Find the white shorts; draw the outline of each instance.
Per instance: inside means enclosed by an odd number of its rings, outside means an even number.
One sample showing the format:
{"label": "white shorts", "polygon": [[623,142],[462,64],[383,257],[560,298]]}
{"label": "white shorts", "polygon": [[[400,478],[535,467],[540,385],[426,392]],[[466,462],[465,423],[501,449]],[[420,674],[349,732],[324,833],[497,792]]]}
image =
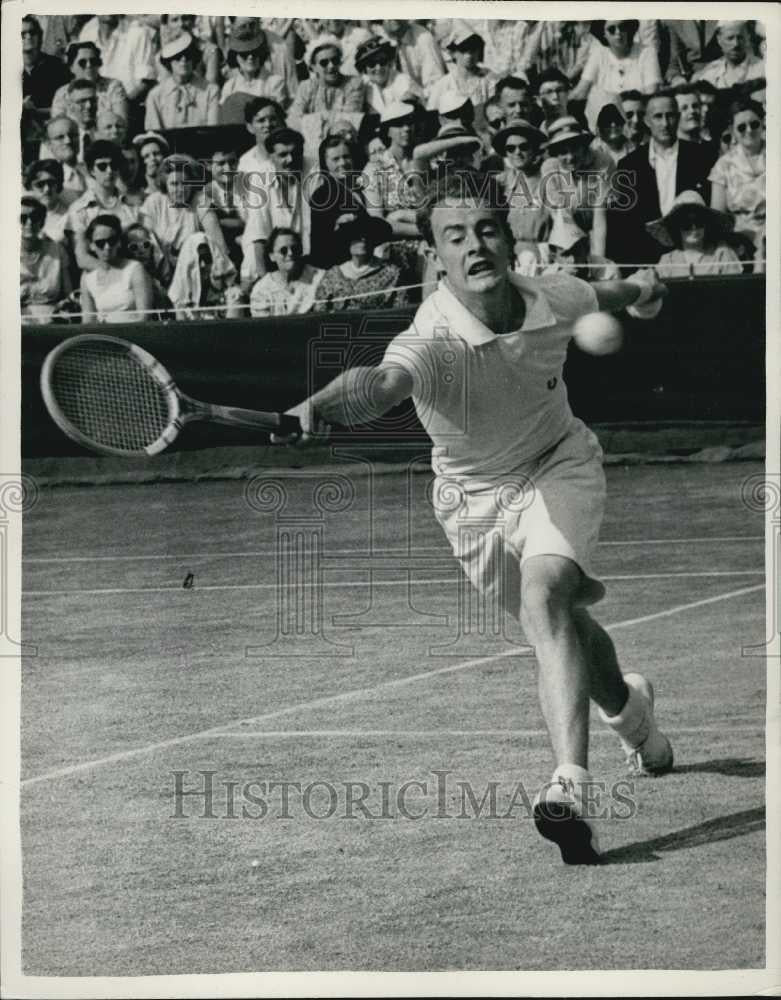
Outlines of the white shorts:
{"label": "white shorts", "polygon": [[559,555],[577,563],[583,575],[576,601],[579,605],[593,604],[605,597],[605,586],[592,574],[592,561],[603,516],[606,492],[602,462],[603,454],[597,438],[580,420],[575,419],[569,433],[549,451],[476,492],[468,492],[470,484],[437,476],[433,491],[434,513],[445,532],[455,555],[474,586],[517,617],[520,609],[520,581],[524,562],[536,555]]}

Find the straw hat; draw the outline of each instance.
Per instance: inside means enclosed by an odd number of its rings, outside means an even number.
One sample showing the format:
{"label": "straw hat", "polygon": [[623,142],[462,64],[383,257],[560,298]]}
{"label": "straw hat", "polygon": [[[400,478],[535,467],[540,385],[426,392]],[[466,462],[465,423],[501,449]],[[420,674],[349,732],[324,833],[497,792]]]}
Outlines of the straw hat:
{"label": "straw hat", "polygon": [[574,116],[568,115],[557,119],[548,125],[546,149],[550,152],[558,145],[574,140],[579,140],[587,144],[594,138],[593,134],[582,126]]}
{"label": "straw hat", "polygon": [[170,61],[195,46],[195,41],[192,35],[187,32],[182,33],[162,47],[160,53],[160,58],[163,63]]}
{"label": "straw hat", "polygon": [[520,135],[525,136],[538,145],[541,145],[545,140],[545,134],[526,120],[518,118],[513,120],[503,128],[498,131],[492,138],[492,144],[497,153],[504,156],[504,149],[507,139],[512,135]]}
{"label": "straw hat", "polygon": [[430,159],[452,149],[470,147],[477,150],[483,144],[476,134],[466,129],[462,125],[455,123],[440,128],[436,138],[425,143],[418,145],[413,151],[413,159]]}
{"label": "straw hat", "polygon": [[666,215],[661,218],[647,223],[646,228],[650,235],[662,245],[668,247],[676,247],[676,240],[672,234],[679,231],[680,220],[683,215],[694,213],[701,216],[705,225],[718,233],[724,233],[733,228],[734,220],[730,215],[707,206],[702,197],[695,191],[688,190],[680,193],[675,199],[671,208]]}
{"label": "straw hat", "polygon": [[458,49],[471,39],[476,38],[482,43],[483,39],[468,22],[460,19],[454,19],[445,47],[449,49]]}
{"label": "straw hat", "polygon": [[391,124],[398,123],[407,119],[411,119],[415,113],[415,108],[412,104],[405,102],[397,101],[386,106],[382,112],[380,120],[381,124]]}
{"label": "straw hat", "polygon": [[245,22],[238,25],[231,34],[228,51],[244,54],[267,46],[267,39],[265,34],[255,22]]}
{"label": "straw hat", "polygon": [[392,42],[383,37],[377,36],[373,36],[358,46],[354,59],[354,63],[357,70],[361,71],[364,67],[366,63],[376,56],[383,56],[393,59],[396,50]]}
{"label": "straw hat", "polygon": [[341,40],[335,35],[325,33],[317,36],[309,42],[306,49],[305,56],[306,65],[311,65],[317,52],[323,48],[336,48],[342,56],[343,54],[343,49]]}
{"label": "straw hat", "polygon": [[148,142],[156,142],[163,152],[168,152],[170,148],[169,142],[159,133],[152,131],[146,131],[132,138],[132,145],[139,149]]}
{"label": "straw hat", "polygon": [[444,116],[451,115],[458,111],[462,111],[471,102],[469,98],[464,96],[457,91],[453,90],[446,90],[440,97],[437,106],[437,110],[439,114]]}

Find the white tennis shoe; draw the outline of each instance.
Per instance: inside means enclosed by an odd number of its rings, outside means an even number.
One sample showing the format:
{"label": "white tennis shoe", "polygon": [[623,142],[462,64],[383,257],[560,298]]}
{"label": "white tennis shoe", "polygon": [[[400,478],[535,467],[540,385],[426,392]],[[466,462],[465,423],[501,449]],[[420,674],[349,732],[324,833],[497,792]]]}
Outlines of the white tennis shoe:
{"label": "white tennis shoe", "polygon": [[533,816],[536,828],[540,835],[559,846],[563,863],[570,865],[593,865],[601,863],[597,835],[592,823],[584,813],[582,801],[577,785],[572,779],[559,776],[543,787],[535,798],[533,809]]}
{"label": "white tennis shoe", "polygon": [[611,718],[600,712],[603,719],[618,733],[622,747],[626,756],[629,773],[635,776],[659,776],[672,770],[674,759],[673,751],[669,740],[658,729],[654,715],[654,692],[651,683],[638,673],[629,673],[624,675],[624,680],[630,690],[630,701],[628,705],[635,717],[630,728],[624,730],[615,722],[622,716]]}

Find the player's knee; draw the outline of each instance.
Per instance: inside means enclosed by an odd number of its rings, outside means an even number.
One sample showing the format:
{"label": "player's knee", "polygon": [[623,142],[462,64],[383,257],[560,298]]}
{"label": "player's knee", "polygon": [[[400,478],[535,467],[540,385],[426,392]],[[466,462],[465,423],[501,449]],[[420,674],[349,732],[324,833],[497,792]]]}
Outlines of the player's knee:
{"label": "player's knee", "polygon": [[558,629],[564,617],[571,617],[573,610],[573,590],[568,580],[558,577],[543,579],[535,579],[522,583],[521,592],[521,623],[527,635],[541,635]]}

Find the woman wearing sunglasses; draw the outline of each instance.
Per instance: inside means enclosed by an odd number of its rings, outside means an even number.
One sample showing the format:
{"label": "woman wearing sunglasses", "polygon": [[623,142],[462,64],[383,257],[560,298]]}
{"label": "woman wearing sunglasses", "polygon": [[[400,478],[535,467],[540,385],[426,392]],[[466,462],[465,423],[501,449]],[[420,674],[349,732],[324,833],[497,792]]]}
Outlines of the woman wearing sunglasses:
{"label": "woman wearing sunglasses", "polygon": [[95,140],[85,153],[85,162],[91,182],[87,191],[72,204],[69,213],[67,228],[73,235],[76,262],[81,270],[90,270],[100,265],[98,261],[91,253],[85,233],[88,225],[95,216],[110,213],[118,218],[121,226],[125,227],[136,221],[139,215],[139,206],[130,202],[119,183],[126,168],[125,161],[120,149],[116,144],[106,140]]}
{"label": "woman wearing sunglasses", "polygon": [[736,232],[748,236],[760,251],[766,224],[766,181],[764,111],[762,105],[752,100],[741,100],[732,104],[729,110],[728,120],[733,140],[732,147],[718,159],[709,176],[711,184],[711,208],[729,212],[734,218]]}
{"label": "woman wearing sunglasses", "polygon": [[147,318],[146,313],[153,308],[153,291],[151,281],[144,268],[138,261],[125,258],[122,246],[122,225],[116,216],[102,213],[91,220],[84,233],[91,254],[98,262],[96,269],[82,273],[81,283],[82,323],[104,322],[111,323],[141,322]]}
{"label": "woman wearing sunglasses", "polygon": [[394,45],[388,40],[379,36],[373,36],[358,47],[355,57],[355,65],[358,72],[362,74],[367,88],[367,98],[370,110],[381,114],[388,105],[414,97],[422,98],[422,90],[407,74],[398,70],[395,65],[396,50]]}
{"label": "woman wearing sunglasses", "polygon": [[72,291],[68,256],[64,246],[43,235],[46,207],[35,197],[26,195],[21,198],[20,302],[23,322],[48,323],[60,301],[68,297]]}
{"label": "woman wearing sunglasses", "polygon": [[572,102],[586,100],[585,116],[591,129],[595,131],[599,112],[607,103],[619,103],[619,93],[629,90],[636,90],[644,94],[650,94],[661,86],[662,78],[656,50],[652,45],[640,45],[635,39],[641,23],[636,20],[613,20],[592,23],[592,31],[600,42],[592,47],[579,83],[569,96]]}
{"label": "woman wearing sunglasses", "polygon": [[152,283],[154,309],[165,310],[172,308],[166,289],[170,283],[173,273],[169,263],[164,256],[152,233],[142,223],[135,223],[126,229],[123,235],[123,253],[128,259],[138,261],[144,268]]}
{"label": "woman wearing sunglasses", "polygon": [[523,119],[516,119],[496,133],[492,141],[495,151],[502,159],[503,167],[497,178],[509,206],[508,220],[514,237],[516,254],[523,249],[536,247],[549,225],[549,214],[540,193],[542,155],[540,150],[545,138],[542,132]]}
{"label": "woman wearing sunglasses", "polygon": [[289,113],[289,119],[294,127],[299,124],[304,116],[316,112],[330,116],[332,112],[364,112],[368,106],[366,85],[360,77],[344,75],[341,71],[343,54],[341,41],[336,36],[322,35],[313,40],[308,47],[306,62],[311,76],[300,83]]}
{"label": "woman wearing sunglasses", "polygon": [[312,309],[319,284],[325,272],[305,262],[300,234],[291,229],[279,227],[272,230],[265,245],[266,273],[255,283],[250,296],[250,311],[252,316],[273,316],[305,313]]}

